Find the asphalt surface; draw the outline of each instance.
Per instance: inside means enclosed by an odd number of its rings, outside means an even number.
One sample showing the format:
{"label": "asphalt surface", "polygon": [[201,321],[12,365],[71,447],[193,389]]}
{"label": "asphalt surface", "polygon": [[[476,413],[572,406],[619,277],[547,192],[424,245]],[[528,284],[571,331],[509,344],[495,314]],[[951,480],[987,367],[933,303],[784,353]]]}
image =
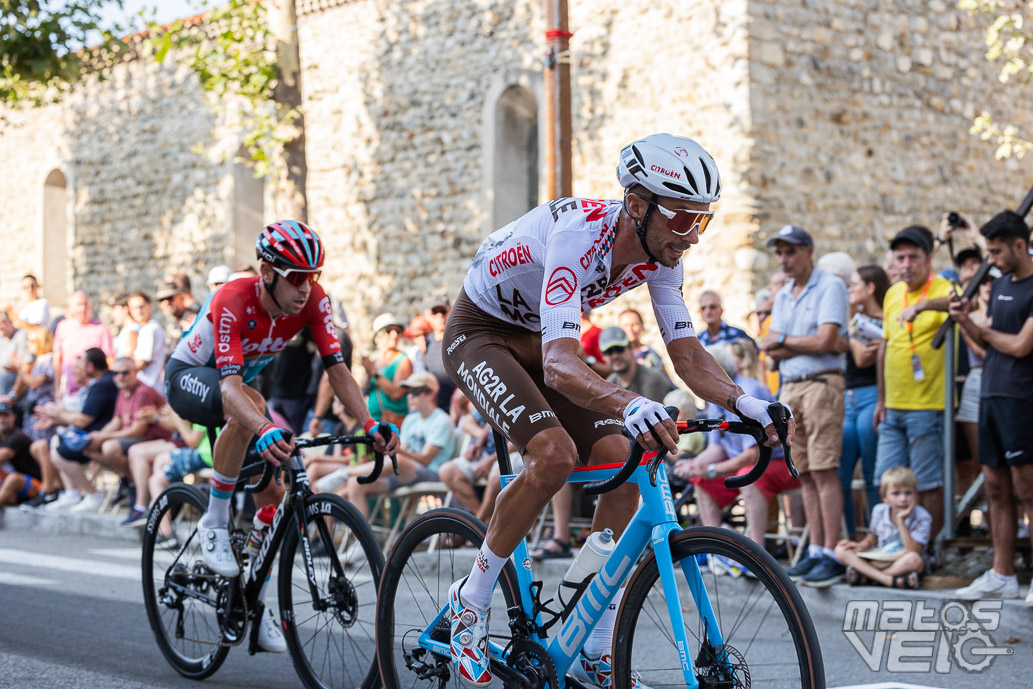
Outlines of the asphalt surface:
{"label": "asphalt surface", "polygon": [[[234,648],[220,670],[201,684],[177,675],[159,651],[145,616],[140,583],[139,545],[123,532],[118,539],[85,533],[65,534],[12,526],[19,523],[9,518],[0,530],[0,687],[46,687],[119,688],[215,686],[282,689],[302,686],[287,655],[248,655],[245,647]],[[1033,613],[1016,600],[1003,605],[996,625],[987,626],[986,643],[972,630],[962,648],[964,662],[959,662],[951,647],[938,645],[941,631],[915,635],[915,618],[923,609],[938,614],[950,602],[949,593],[924,591],[901,594],[883,589],[836,587],[819,591],[804,589],[802,593],[819,634],[829,687],[870,686],[889,688],[912,686],[944,688],[1026,687],[1033,672]],[[851,636],[843,619],[849,605],[876,606],[880,626],[893,627],[892,613],[906,606],[907,630],[861,630]],[[722,578],[726,615],[740,607],[746,582]],[[772,633],[780,626],[753,614],[742,626],[739,639]],[[569,561],[559,560],[537,570],[546,581],[546,590],[553,590]],[[649,641],[635,641],[635,661],[651,667]],[[503,631],[505,614],[497,609],[492,631]],[[661,654],[666,641],[657,634],[656,652]],[[982,663],[984,648],[993,648],[989,663]],[[964,671],[965,666],[986,665],[981,671]],[[753,686],[776,686],[777,682],[755,682]],[[767,645],[781,650],[777,637]],[[275,589],[269,601],[276,606]]]}

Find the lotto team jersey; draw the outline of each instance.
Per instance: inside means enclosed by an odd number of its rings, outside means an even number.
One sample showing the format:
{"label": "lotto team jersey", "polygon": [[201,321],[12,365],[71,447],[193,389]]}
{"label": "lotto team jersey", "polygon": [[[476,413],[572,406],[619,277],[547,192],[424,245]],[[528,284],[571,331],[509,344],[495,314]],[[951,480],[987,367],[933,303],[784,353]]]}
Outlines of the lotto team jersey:
{"label": "lotto team jersey", "polygon": [[673,269],[650,263],[631,264],[611,281],[612,248],[621,207],[621,202],[572,198],[561,198],[536,208],[488,236],[480,246],[464,282],[465,292],[483,311],[495,317],[533,331],[541,330],[543,343],[564,337],[580,339],[580,311],[601,307],[642,283],[648,284],[656,318],[665,342],[696,335],[681,293],[683,274],[681,261]]}
{"label": "lotto team jersey", "polygon": [[221,376],[240,375],[247,384],[308,324],[325,366],[344,362],[334,326],[330,301],[320,285],[313,283],[310,295],[302,311],[296,315],[282,314],[273,319],[260,302],[260,277],[238,279],[224,285],[206,300],[192,326],[175,348],[171,357],[194,366],[217,367]]}

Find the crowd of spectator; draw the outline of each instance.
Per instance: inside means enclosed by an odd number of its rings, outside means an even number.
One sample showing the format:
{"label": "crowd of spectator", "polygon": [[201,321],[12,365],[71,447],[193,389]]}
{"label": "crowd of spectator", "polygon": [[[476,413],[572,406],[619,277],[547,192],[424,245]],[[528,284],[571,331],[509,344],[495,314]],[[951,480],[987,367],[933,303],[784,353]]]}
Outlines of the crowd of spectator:
{"label": "crowd of spectator", "polygon": [[[690,513],[702,524],[720,526],[739,500],[748,537],[770,548],[769,516],[777,504],[797,534],[806,525],[807,548],[787,573],[802,584],[820,587],[841,581],[914,588],[935,563],[930,546],[944,521],[945,423],[945,349],[932,346],[934,335],[949,316],[960,325],[959,448],[956,485],[964,491],[981,471],[985,481],[994,554],[993,567],[958,596],[1019,596],[1015,576],[1016,531],[1033,505],[1033,435],[1013,400],[1033,397],[1033,264],[1028,253],[1029,230],[1020,216],[1002,212],[980,228],[966,215],[952,226],[945,215],[938,234],[915,224],[894,235],[884,265],[856,265],[840,251],[819,256],[810,232],[788,224],[767,242],[779,265],[747,314],[726,314],[720,293],[708,289],[699,298],[697,336],[737,385],[754,397],[788,403],[798,426],[792,453],[801,476],[793,478],[779,449],[762,480],[738,491],[725,488],[724,478],[748,471],[760,452],[750,437],[715,430],[706,437],[684,435],[669,465],[673,485],[696,506]],[[201,310],[187,274],[170,275],[155,296],[135,290],[111,298],[105,324],[96,318],[89,297],[80,290],[69,295],[62,315],[55,314],[32,274],[22,280],[23,303],[0,307],[0,503],[50,511],[94,512],[111,496],[97,489],[97,472],[109,472],[121,480],[114,502],[125,502],[127,527],[143,524],[149,505],[166,486],[213,464],[208,432],[177,417],[163,400],[163,369],[167,355]],[[369,470],[362,449],[339,448],[307,457],[309,476],[317,490],[337,492],[368,514],[371,499],[416,484],[443,481],[455,503],[488,521],[499,489],[494,434],[444,372],[441,349],[450,300],[435,295],[410,319],[383,312],[373,320],[372,334],[358,338],[358,368],[371,415],[400,427],[399,473],[363,486],[355,478]],[[679,418],[735,416],[713,404],[701,405],[669,375],[661,356],[647,344],[649,329],[641,313],[628,308],[607,324],[590,311],[582,315],[582,356],[597,373],[624,388],[679,409]],[[275,421],[297,433],[361,432],[330,391],[311,335],[303,330],[256,381]],[[537,559],[570,557],[573,495],[568,485],[552,501],[554,533],[531,555]],[[936,249],[960,239],[970,244],[950,258],[956,270],[933,271]],[[216,266],[207,277],[208,292],[254,271]],[[346,362],[352,361],[352,334],[339,303],[333,307]],[[1006,276],[980,278],[984,252]],[[982,284],[970,300],[958,296],[977,276]],[[713,564],[735,574],[735,562]]]}

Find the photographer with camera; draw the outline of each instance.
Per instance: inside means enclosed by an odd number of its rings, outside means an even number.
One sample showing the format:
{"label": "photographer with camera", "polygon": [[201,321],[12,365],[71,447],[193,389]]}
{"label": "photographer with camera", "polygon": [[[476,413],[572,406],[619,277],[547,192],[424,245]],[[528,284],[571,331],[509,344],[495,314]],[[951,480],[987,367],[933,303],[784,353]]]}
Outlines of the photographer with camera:
{"label": "photographer with camera", "polygon": [[952,211],[942,213],[940,228],[937,237],[937,244],[949,244],[952,260],[965,246],[954,247],[955,239],[965,242],[966,246],[976,246],[981,254],[985,254],[986,248],[986,240],[977,230],[977,226],[970,216],[964,213]]}

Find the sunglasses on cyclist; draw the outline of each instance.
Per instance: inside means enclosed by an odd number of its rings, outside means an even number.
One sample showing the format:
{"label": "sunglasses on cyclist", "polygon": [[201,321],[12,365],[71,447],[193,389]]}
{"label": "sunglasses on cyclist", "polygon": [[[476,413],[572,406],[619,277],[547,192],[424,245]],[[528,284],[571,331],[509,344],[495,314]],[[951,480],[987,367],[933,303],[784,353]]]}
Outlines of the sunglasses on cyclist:
{"label": "sunglasses on cyclist", "polygon": [[307,282],[317,283],[322,271],[302,271],[281,269],[274,265],[270,264],[270,266],[277,274],[283,278],[290,284],[295,287],[299,287]]}
{"label": "sunglasses on cyclist", "polygon": [[639,196],[657,209],[666,219],[667,228],[676,235],[683,236],[690,234],[694,229],[698,231],[698,235],[702,235],[712,219],[714,211],[706,211],[683,209],[671,210],[648,198]]}

